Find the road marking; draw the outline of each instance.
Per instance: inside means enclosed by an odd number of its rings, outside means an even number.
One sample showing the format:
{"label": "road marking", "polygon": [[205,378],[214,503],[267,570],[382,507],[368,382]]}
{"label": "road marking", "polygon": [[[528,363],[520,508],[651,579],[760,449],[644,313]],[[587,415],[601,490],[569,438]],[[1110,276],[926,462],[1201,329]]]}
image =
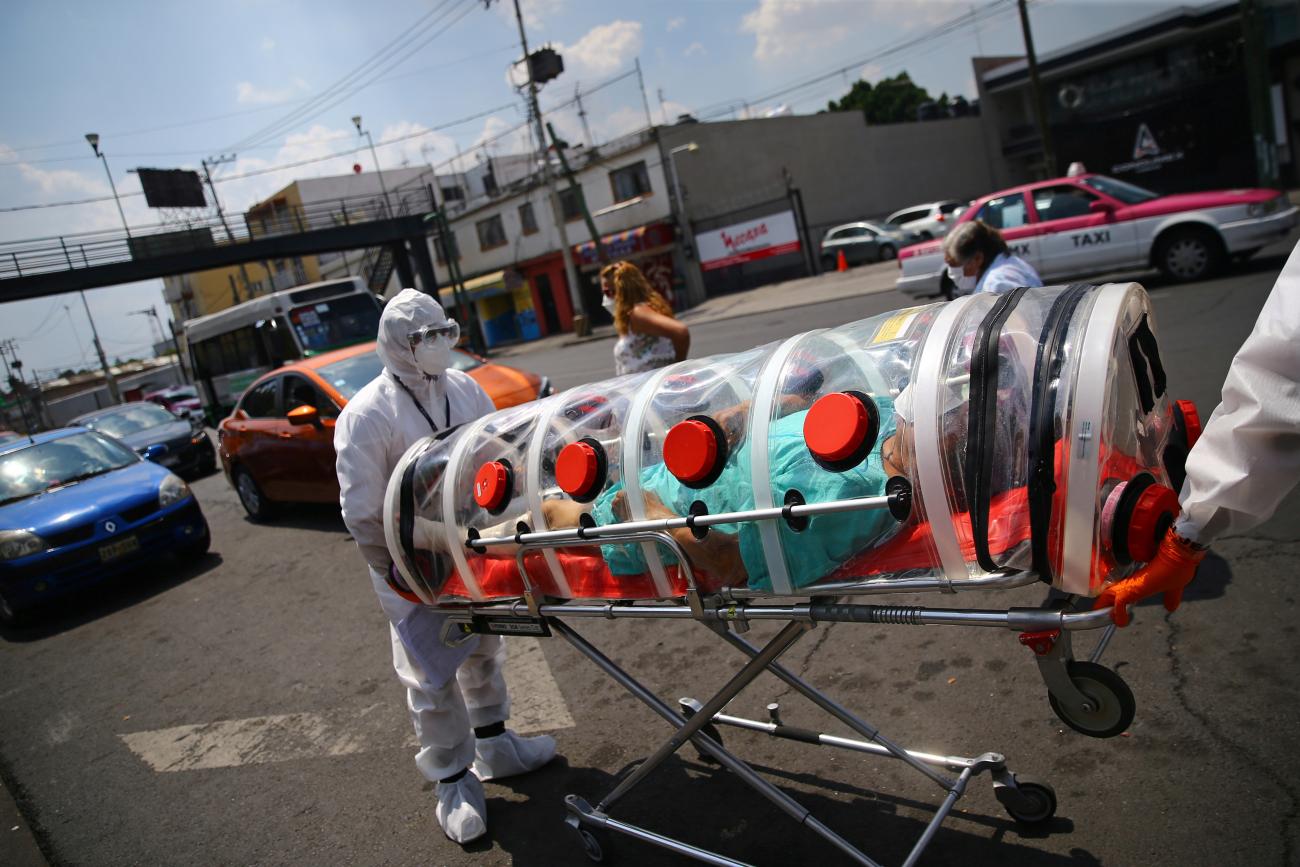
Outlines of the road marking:
{"label": "road marking", "polygon": [[[378,750],[417,746],[407,722],[394,714],[394,705],[379,703],[358,710],[342,710],[326,713],[294,713],[188,725],[119,735],[127,747],[156,772],[200,770],[355,754]],[[510,728],[520,733],[551,731],[576,725],[536,638],[512,638],[507,641],[508,660],[504,670],[512,701]]]}

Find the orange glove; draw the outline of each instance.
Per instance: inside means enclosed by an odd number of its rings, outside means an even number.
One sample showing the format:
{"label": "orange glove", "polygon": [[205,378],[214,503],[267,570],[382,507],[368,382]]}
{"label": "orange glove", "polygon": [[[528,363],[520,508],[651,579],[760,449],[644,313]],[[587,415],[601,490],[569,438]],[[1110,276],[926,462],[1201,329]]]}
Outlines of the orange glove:
{"label": "orange glove", "polygon": [[1127,578],[1119,581],[1104,590],[1096,600],[1095,609],[1112,606],[1111,618],[1120,628],[1128,625],[1130,618],[1127,606],[1161,592],[1165,608],[1171,612],[1179,607],[1184,589],[1194,576],[1199,563],[1206,555],[1207,549],[1182,538],[1170,529],[1162,539],[1154,559]]}

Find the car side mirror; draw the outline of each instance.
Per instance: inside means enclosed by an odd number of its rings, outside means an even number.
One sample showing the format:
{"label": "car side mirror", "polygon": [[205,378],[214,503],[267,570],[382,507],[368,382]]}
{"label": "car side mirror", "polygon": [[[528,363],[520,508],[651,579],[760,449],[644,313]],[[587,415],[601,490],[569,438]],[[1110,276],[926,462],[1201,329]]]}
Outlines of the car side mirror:
{"label": "car side mirror", "polygon": [[1108,215],[1113,214],[1116,209],[1113,203],[1102,200],[1094,200],[1089,203],[1089,211],[1092,213]]}
{"label": "car side mirror", "polygon": [[318,411],[315,406],[307,405],[302,405],[295,408],[287,413],[287,418],[291,425],[299,426],[304,425],[309,425],[317,427],[322,427]]}
{"label": "car side mirror", "polygon": [[155,461],[159,460],[166,451],[166,446],[160,443],[156,443],[147,447],[141,454],[146,460]]}

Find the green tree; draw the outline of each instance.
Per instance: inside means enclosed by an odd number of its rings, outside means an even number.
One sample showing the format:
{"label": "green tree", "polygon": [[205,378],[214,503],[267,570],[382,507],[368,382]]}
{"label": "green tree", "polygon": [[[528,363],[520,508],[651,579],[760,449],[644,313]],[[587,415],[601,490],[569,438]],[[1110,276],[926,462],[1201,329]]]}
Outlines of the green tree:
{"label": "green tree", "polygon": [[838,101],[829,101],[827,111],[862,111],[868,124],[880,124],[916,121],[918,106],[932,100],[927,91],[913,83],[907,72],[903,71],[896,76],[882,79],[874,85],[865,80],[856,81],[850,90]]}

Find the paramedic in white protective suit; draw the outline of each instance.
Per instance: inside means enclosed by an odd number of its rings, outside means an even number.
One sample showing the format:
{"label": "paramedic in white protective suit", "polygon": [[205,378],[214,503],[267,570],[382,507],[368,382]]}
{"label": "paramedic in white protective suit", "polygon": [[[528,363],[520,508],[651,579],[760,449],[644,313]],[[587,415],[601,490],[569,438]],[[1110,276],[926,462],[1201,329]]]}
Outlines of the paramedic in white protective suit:
{"label": "paramedic in white protective suit", "polygon": [[1243,533],[1267,520],[1300,479],[1300,243],[1288,259],[1262,309],[1253,330],[1235,356],[1222,389],[1222,397],[1186,461],[1187,476],[1180,495],[1181,515],[1161,542],[1155,560],[1102,593],[1096,607],[1112,606],[1112,618],[1120,627],[1129,623],[1128,605],[1161,592],[1166,610],[1175,611],[1211,541],[1227,533]]}
{"label": "paramedic in white protective suit", "polygon": [[335,439],[343,518],[365,559],[380,605],[389,619],[394,669],[408,693],[408,706],[420,746],[416,756],[417,767],[436,787],[438,821],[449,838],[463,844],[486,833],[485,795],[481,782],[535,770],[555,757],[555,740],[548,736],[523,738],[504,728],[510,704],[501,669],[505,653],[501,637],[481,635],[453,649],[441,644],[442,614],[405,600],[388,585],[392,561],[385,543],[383,507],[387,481],[400,458],[415,441],[494,411],[494,405],[480,386],[465,373],[450,368],[452,350],[460,330],[432,297],[408,287],[389,302],[380,319],[377,351],[385,370],[355,395],[338,417]]}

